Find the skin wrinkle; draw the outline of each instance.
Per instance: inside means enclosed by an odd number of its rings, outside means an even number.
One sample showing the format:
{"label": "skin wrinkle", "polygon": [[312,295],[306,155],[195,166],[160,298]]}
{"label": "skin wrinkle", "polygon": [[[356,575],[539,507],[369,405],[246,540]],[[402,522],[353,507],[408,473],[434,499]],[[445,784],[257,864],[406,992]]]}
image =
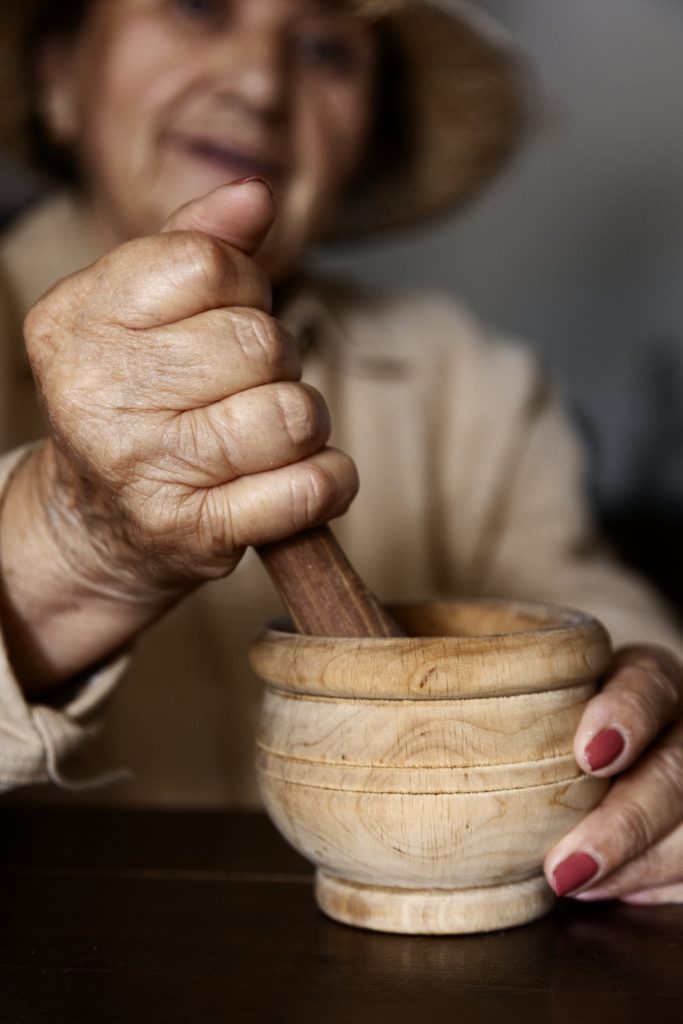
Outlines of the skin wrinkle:
{"label": "skin wrinkle", "polygon": [[[237,542],[233,522],[233,511],[230,501],[226,499],[226,493],[224,489],[213,488],[206,491],[202,499],[202,504],[220,501],[220,513],[217,507],[213,515],[206,516],[200,521],[216,525],[215,533],[209,538],[204,538],[207,549],[221,552],[232,551],[230,563],[236,566],[245,551]],[[209,567],[205,578],[211,578]]]}
{"label": "skin wrinkle", "polygon": [[646,807],[636,800],[632,800],[628,803],[624,803],[616,809],[612,809],[612,822],[616,832],[622,836],[624,848],[630,851],[632,857],[640,854],[646,849],[657,839],[661,838],[661,834],[651,821]]}
{"label": "skin wrinkle", "polygon": [[[106,323],[116,327],[145,332],[151,328],[176,325],[177,317],[169,318],[178,292],[192,292],[194,299],[194,314],[234,304],[234,295],[240,295],[240,306],[255,308],[269,305],[270,287],[264,275],[247,255],[234,249],[228,252],[225,244],[198,232],[178,231],[157,236],[139,239],[126,243],[117,250],[118,260],[106,253],[94,266],[98,283],[103,278],[112,297],[111,303],[107,308]],[[99,288],[85,288],[81,303],[69,306],[69,317],[74,309],[77,316],[86,316],[80,310],[90,308],[93,293],[100,300]],[[137,270],[122,274],[120,268],[121,256],[128,253]],[[171,265],[180,268],[186,258],[190,267],[172,273],[166,268]],[[147,278],[141,281],[138,262],[148,270]],[[84,319],[86,326],[93,327],[91,319]],[[61,322],[57,320],[56,326],[61,329]]]}
{"label": "skin wrinkle", "polygon": [[[234,452],[239,452],[241,440],[240,435],[242,428],[239,418],[231,414],[227,404],[231,399],[221,403],[220,416],[216,405],[206,407],[206,413],[205,426],[210,434],[213,444],[209,445],[221,452],[223,471],[219,478],[214,479],[214,485],[227,483],[241,475],[240,467],[235,460]],[[203,460],[200,447],[196,453],[197,466],[202,466]],[[197,418],[190,415],[191,422],[197,424]]]}
{"label": "skin wrinkle", "polygon": [[[669,879],[666,874],[661,874],[662,860],[656,844],[621,870],[625,872],[631,866],[638,872],[644,871],[653,878],[657,878],[658,884],[666,884],[670,881],[677,881],[675,877]],[[601,894],[603,898],[607,898],[611,895],[616,896],[625,891],[617,876],[622,872],[617,872],[614,877],[610,876],[595,890]],[[588,893],[593,896],[593,892]]]}
{"label": "skin wrinkle", "polygon": [[671,707],[672,714],[680,710],[683,700],[681,688],[677,685],[674,679],[670,677],[667,673],[654,665],[651,665],[644,668],[651,685],[653,685],[659,689],[661,693],[665,703]]}
{"label": "skin wrinkle", "polygon": [[678,730],[676,734],[672,733],[670,735],[676,735],[676,745],[661,751],[660,756],[664,764],[664,773],[666,777],[673,779],[674,783],[675,794],[679,802],[683,807],[683,730]]}
{"label": "skin wrinkle", "polygon": [[663,837],[653,846],[644,853],[627,862],[623,867],[607,877],[603,883],[585,894],[585,899],[602,899],[617,898],[641,886],[643,877],[648,877],[651,883],[663,886],[678,883],[681,859],[683,855],[683,827],[679,825]]}
{"label": "skin wrinkle", "polygon": [[632,714],[635,721],[645,726],[644,731],[648,734],[656,734],[659,728],[659,717],[656,699],[639,691],[624,688],[620,692],[619,705]]}
{"label": "skin wrinkle", "polygon": [[290,442],[295,462],[297,455],[309,452],[312,447],[319,447],[329,439],[331,428],[329,416],[317,393],[308,385],[298,383],[284,384],[272,384],[274,404],[279,416],[281,427]]}
{"label": "skin wrinkle", "polygon": [[616,655],[615,661],[616,667],[613,678],[618,679],[624,673],[643,671],[653,678],[654,683],[665,690],[665,696],[670,698],[676,706],[680,706],[683,701],[683,688],[678,672],[678,663],[669,651],[653,643],[647,647],[640,645],[630,645],[621,649]]}
{"label": "skin wrinkle", "polygon": [[296,377],[300,376],[302,369],[302,361],[293,337],[281,322],[257,309],[250,309],[243,312],[240,320],[240,310],[234,311],[234,335],[248,362],[253,364],[254,368],[259,368],[264,365],[281,368],[292,362],[296,368]]}
{"label": "skin wrinkle", "polygon": [[304,482],[305,486],[300,497],[300,503],[296,499],[296,487],[292,492],[292,523],[296,531],[302,529],[309,522],[324,522],[329,518],[328,514],[337,496],[336,480],[322,466],[310,463],[305,467],[307,471]]}
{"label": "skin wrinkle", "polygon": [[180,288],[184,285],[196,288],[198,304],[202,302],[204,295],[222,291],[222,287],[230,281],[234,263],[229,260],[223,244],[211,236],[197,232],[174,232],[171,237],[175,240],[175,245],[171,250],[174,266],[177,272],[177,284]]}
{"label": "skin wrinkle", "polygon": [[659,694],[664,698],[664,703],[670,705],[674,710],[681,706],[681,691],[672,679],[663,671],[653,665],[648,665],[641,662],[632,666],[620,668],[617,674],[621,680],[635,679],[636,683],[644,681],[647,688],[644,696],[652,696],[655,700]]}
{"label": "skin wrinkle", "polygon": [[155,483],[179,486],[188,481],[189,477],[194,477],[197,486],[209,486],[201,480],[209,473],[206,465],[206,453],[212,449],[219,448],[223,456],[224,480],[214,482],[226,482],[238,475],[238,470],[230,459],[228,438],[208,422],[200,420],[190,414],[184,414],[173,418],[171,436],[167,443],[171,452],[175,444],[176,454],[155,465],[150,466],[150,477]]}
{"label": "skin wrinkle", "polygon": [[[169,596],[177,591],[178,583],[182,584],[181,564],[169,564],[165,570],[162,555],[167,543],[166,538],[172,534],[167,522],[162,525],[154,516],[148,518],[147,527],[156,526],[156,537],[141,532],[141,523],[130,517],[124,504],[119,503],[118,531],[112,535],[112,519],[110,507],[94,500],[94,491],[85,478],[79,480],[82,493],[80,497],[75,496],[72,504],[66,508],[52,504],[46,505],[55,543],[66,558],[72,572],[99,596],[115,596],[131,602],[144,604],[154,597],[155,590],[159,588]],[[115,538],[119,546],[118,559],[128,551],[123,561],[117,560],[108,578],[102,580],[99,573],[92,575],[88,572],[84,575],[80,548],[73,556],[69,546],[64,544],[64,539],[79,532],[81,522],[85,523],[96,554],[102,566],[110,564],[113,551],[111,541]],[[138,562],[141,553],[146,560],[146,583],[141,583]],[[141,509],[148,503],[158,504],[158,494],[152,494],[143,501]],[[185,531],[190,536],[194,522],[190,520]],[[176,521],[177,535],[183,532]]]}
{"label": "skin wrinkle", "polygon": [[[46,523],[51,530],[54,543],[73,576],[82,581],[88,591],[107,596],[115,595],[120,599],[127,600],[146,599],[135,592],[137,588],[131,588],[130,583],[136,580],[135,574],[130,573],[128,578],[123,564],[116,563],[116,570],[107,581],[99,571],[90,572],[80,547],[73,549],[67,540],[72,536],[78,536],[84,527],[88,530],[94,552],[101,566],[110,563],[113,546],[112,539],[119,548],[119,555],[131,545],[123,516],[116,523],[112,521],[110,508],[98,509],[96,501],[88,501],[87,492],[80,501],[76,490],[71,504],[57,503],[52,499],[52,488],[45,495]],[[55,470],[59,476],[59,464],[56,460]],[[112,585],[113,578],[117,580],[116,585]]]}
{"label": "skin wrinkle", "polygon": [[[193,411],[199,412],[228,398],[253,388],[256,382],[273,383],[279,380],[299,380],[301,375],[301,358],[293,338],[281,324],[275,323],[268,333],[251,324],[252,314],[256,313],[255,321],[266,324],[267,314],[238,307],[231,309],[213,310],[198,314],[186,320],[187,329],[202,336],[202,355],[206,360],[197,361],[197,354],[173,325],[151,331],[146,351],[158,367],[167,397],[164,401],[165,410],[175,415]],[[236,367],[230,376],[216,376],[216,362],[229,353],[229,338],[236,340],[243,364]],[[189,369],[195,384],[205,389],[209,383],[214,392],[201,399],[196,392],[189,399],[187,389]],[[150,387],[150,396],[155,395],[159,401],[157,380]]]}
{"label": "skin wrinkle", "polygon": [[[669,793],[669,798],[667,802],[667,813],[675,813],[676,808],[680,809],[683,805],[683,729],[680,725],[675,729],[670,729],[668,737],[670,742],[667,746],[650,754],[648,758],[648,765],[653,778],[653,786],[661,793]],[[674,822],[666,827],[667,832]]]}

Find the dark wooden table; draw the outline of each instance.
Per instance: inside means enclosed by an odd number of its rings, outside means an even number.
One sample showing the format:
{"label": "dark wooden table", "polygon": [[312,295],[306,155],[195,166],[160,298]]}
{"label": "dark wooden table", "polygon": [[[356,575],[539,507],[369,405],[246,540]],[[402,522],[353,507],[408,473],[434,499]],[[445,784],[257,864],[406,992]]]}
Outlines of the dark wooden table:
{"label": "dark wooden table", "polygon": [[618,905],[580,906],[564,900],[545,920],[520,928],[479,937],[417,938],[360,932],[325,919],[314,907],[309,866],[287,847],[264,818],[259,815],[26,809],[0,805],[0,870],[2,877],[0,928],[0,1021],[4,1024],[85,1024],[143,1022],[235,1022],[295,1022],[299,1024],[411,1022],[598,1024],[683,1021],[683,907],[633,908]]}

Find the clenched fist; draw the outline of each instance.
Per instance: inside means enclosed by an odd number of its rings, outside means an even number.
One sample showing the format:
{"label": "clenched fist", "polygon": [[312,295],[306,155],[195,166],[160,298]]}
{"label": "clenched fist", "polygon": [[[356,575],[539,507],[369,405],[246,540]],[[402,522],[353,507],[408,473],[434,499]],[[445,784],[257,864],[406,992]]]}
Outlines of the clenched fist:
{"label": "clenched fist", "polygon": [[[40,641],[41,621],[63,615],[66,603],[75,599],[93,631],[92,612],[99,604],[110,627],[95,645],[85,643],[87,660],[107,653],[198,582],[231,572],[246,546],[278,539],[342,513],[357,487],[355,468],[347,455],[326,447],[330,421],[321,395],[300,382],[301,365],[295,341],[269,314],[270,287],[253,256],[272,224],[275,210],[266,184],[255,180],[223,187],[178,211],[160,234],[127,242],[84,270],[56,285],[30,312],[25,327],[27,350],[51,427],[51,438],[25,462],[11,489],[2,522],[4,577],[20,640],[15,643],[17,661],[26,660],[28,678],[64,676],[64,667],[49,666],[54,624]],[[20,578],[38,538],[45,575],[53,583],[51,612],[38,606]],[[32,540],[15,520],[28,505],[35,520]]]}

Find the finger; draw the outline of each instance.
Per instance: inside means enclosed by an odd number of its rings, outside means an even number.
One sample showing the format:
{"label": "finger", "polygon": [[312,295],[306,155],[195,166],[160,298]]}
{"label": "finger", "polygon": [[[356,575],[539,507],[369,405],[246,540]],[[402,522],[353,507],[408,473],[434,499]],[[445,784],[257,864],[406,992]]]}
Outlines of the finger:
{"label": "finger", "polygon": [[252,307],[269,311],[271,303],[270,284],[264,272],[250,256],[266,235],[275,213],[268,188],[258,180],[246,184],[226,185],[184,207],[171,218],[161,234],[134,239],[104,255],[94,264],[57,285],[47,296],[51,308],[48,327],[55,322],[73,324],[77,335],[90,333],[99,336],[98,325],[104,322],[128,328],[150,328],[171,324],[208,310],[233,306]]}
{"label": "finger", "polygon": [[268,472],[249,477],[241,477],[221,487],[208,490],[205,499],[207,522],[220,525],[227,533],[228,549],[267,543],[284,538],[343,514],[356,494],[358,481],[355,465],[345,453],[332,448],[326,448],[305,460]]}
{"label": "finger", "polygon": [[266,181],[257,177],[248,180],[225,184],[204,196],[190,201],[171,216],[162,230],[166,232],[179,231],[199,232],[216,238],[248,255],[254,255],[264,241],[273,223],[275,216],[275,205],[272,191]]}
{"label": "finger", "polygon": [[149,342],[133,398],[142,408],[156,408],[174,412],[182,412],[214,403],[245,390],[269,383],[299,380],[302,370],[301,354],[295,338],[277,320],[257,309],[227,308],[204,312],[181,322],[149,332]]}
{"label": "finger", "polygon": [[635,762],[658,734],[680,713],[683,690],[683,667],[675,656],[662,648],[650,646],[632,646],[617,652],[611,676],[599,694],[590,701],[585,710],[575,736],[574,750],[577,761],[584,771],[604,777],[616,774]]}
{"label": "finger", "polygon": [[300,461],[206,488],[176,487],[178,500],[168,501],[168,489],[161,486],[150,472],[137,472],[135,482],[120,499],[129,525],[144,546],[151,574],[160,569],[162,579],[216,578],[232,567],[244,548],[284,538],[344,513],[355,495],[358,485],[356,468],[351,459],[338,449],[326,448]]}
{"label": "finger", "polygon": [[549,852],[545,865],[546,877],[559,896],[580,891],[597,882],[641,854],[677,826],[683,813],[683,722],[679,721],[649,753],[616,782],[599,807],[588,815]]}
{"label": "finger", "polygon": [[173,417],[165,431],[164,447],[168,454],[156,460],[149,472],[157,482],[195,488],[211,488],[245,476],[250,476],[288,465],[313,454],[324,446],[330,435],[329,413],[321,395],[312,387],[300,383],[280,382],[247,390],[213,405]]}
{"label": "finger", "polygon": [[576,898],[586,901],[603,900],[621,898],[646,889],[683,885],[683,823],[640,855],[629,862],[620,869],[611,873],[603,882],[593,886]]}
{"label": "finger", "polygon": [[[75,276],[75,296],[65,281],[54,298],[67,304],[66,310],[81,328],[80,332],[97,331],[99,323],[103,322],[130,329],[147,329],[174,324],[206,311],[227,307],[251,307],[269,311],[271,303],[270,284],[265,274],[254,260],[240,251],[211,236],[196,232],[175,232],[135,239],[106,254],[91,268]],[[63,321],[64,315],[57,309],[56,317]]]}
{"label": "finger", "polygon": [[662,886],[657,888],[644,890],[622,897],[622,901],[628,903],[635,905],[650,905],[679,904],[683,903],[683,883],[679,883],[671,886]]}

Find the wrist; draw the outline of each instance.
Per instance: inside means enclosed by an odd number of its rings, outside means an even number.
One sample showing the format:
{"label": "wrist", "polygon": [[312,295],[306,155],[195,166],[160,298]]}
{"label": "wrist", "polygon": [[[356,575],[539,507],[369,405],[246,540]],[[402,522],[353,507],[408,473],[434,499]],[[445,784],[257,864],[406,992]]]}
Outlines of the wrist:
{"label": "wrist", "polygon": [[18,678],[27,693],[37,693],[76,675],[120,649],[176,601],[187,588],[154,586],[138,578],[123,556],[133,561],[133,552],[126,552],[124,537],[118,539],[94,502],[87,508],[87,497],[70,484],[68,467],[61,466],[50,441],[31,451],[17,467],[7,487],[0,510],[0,609],[8,653]]}
{"label": "wrist", "polygon": [[[47,441],[35,454],[35,465],[22,467],[25,477],[23,494],[17,493],[18,501],[23,500],[32,511],[31,519],[41,550],[49,553],[54,582],[58,590],[60,582],[66,582],[70,599],[110,601],[161,611],[192,589],[188,581],[155,571],[154,560],[132,540],[132,532],[118,509],[114,508],[51,442]],[[19,490],[23,484],[20,477],[16,485]]]}

